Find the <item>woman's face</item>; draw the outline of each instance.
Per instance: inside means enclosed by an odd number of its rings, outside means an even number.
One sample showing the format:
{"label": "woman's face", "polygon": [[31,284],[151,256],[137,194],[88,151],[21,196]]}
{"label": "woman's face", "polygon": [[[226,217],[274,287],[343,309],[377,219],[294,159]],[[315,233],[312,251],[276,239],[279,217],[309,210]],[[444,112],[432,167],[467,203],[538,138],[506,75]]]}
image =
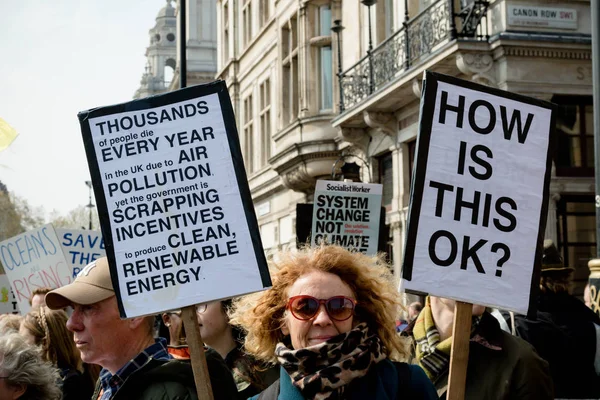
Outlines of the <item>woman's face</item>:
{"label": "woman's face", "polygon": [[201,335],[204,342],[209,346],[217,340],[222,338],[223,335],[227,334],[230,328],[228,319],[222,308],[221,301],[214,301],[206,304],[206,311],[200,312],[203,308],[202,308],[197,312],[197,316]]}
{"label": "woman's face", "polygon": [[[344,321],[335,321],[330,318],[323,303],[317,313],[312,319],[304,321],[300,320],[293,316],[291,312],[286,310],[282,332],[285,336],[290,335],[292,345],[295,350],[315,345],[323,342],[334,336],[349,332],[353,327],[353,316]],[[300,277],[289,287],[287,295],[288,299],[294,296],[307,295],[320,299],[328,299],[335,296],[345,296],[355,300],[354,294],[348,285],[341,280],[339,276],[329,273],[318,271],[314,271]]]}
{"label": "woman's face", "polygon": [[185,338],[182,338],[182,328],[183,324],[180,316],[180,312],[169,312],[163,314],[162,317],[164,323],[167,327],[169,331],[170,343],[173,347],[185,343]]}

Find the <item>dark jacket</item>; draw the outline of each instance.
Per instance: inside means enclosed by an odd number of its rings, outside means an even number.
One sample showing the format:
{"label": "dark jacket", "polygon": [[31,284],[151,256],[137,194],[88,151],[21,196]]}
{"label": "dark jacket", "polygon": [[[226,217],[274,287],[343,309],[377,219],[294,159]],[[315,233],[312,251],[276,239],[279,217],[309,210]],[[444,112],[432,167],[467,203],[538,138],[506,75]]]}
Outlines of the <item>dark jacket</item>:
{"label": "dark jacket", "polygon": [[[365,376],[354,380],[349,384],[345,391],[345,399],[352,400],[394,400],[408,398],[412,400],[437,400],[438,398],[434,388],[422,369],[418,366],[410,365],[410,382],[399,382],[398,372],[394,363],[386,359],[374,365]],[[289,376],[283,368],[280,368],[280,386],[278,400],[305,400],[298,388],[293,385]],[[253,400],[257,400],[259,395],[250,398]],[[409,390],[411,394],[410,397],[406,397]]]}
{"label": "dark jacket", "polygon": [[[530,344],[501,330],[498,321],[486,311],[482,316],[481,320],[470,341],[465,392],[465,400],[479,400],[483,399],[506,400],[519,400],[526,399],[531,400],[554,399],[552,383],[547,362],[540,358]],[[446,394],[448,379],[448,370],[433,381],[441,400],[446,398]],[[413,323],[405,330],[406,334],[412,336]]]}
{"label": "dark jacket", "polygon": [[[197,396],[191,364],[187,361],[177,360],[162,361],[151,358],[148,362],[128,377],[112,399],[117,400],[197,400]],[[209,349],[205,351],[213,394],[215,400],[227,400],[237,398],[237,390],[231,374],[220,355],[213,350]],[[99,380],[92,399],[97,399],[101,388]]]}
{"label": "dark jacket", "polygon": [[70,400],[89,399],[93,392],[94,388],[93,381],[85,375],[76,370],[62,369],[60,371],[61,380],[60,384],[62,392],[62,400]]}
{"label": "dark jacket", "polygon": [[[533,345],[542,358],[548,361],[554,385],[556,398],[600,398],[600,380],[595,371],[594,362],[596,347],[596,332],[593,324],[600,324],[600,320],[596,314],[577,299],[567,294],[541,293],[538,299],[537,320],[529,320],[525,316],[515,315],[515,329],[517,335]],[[509,326],[512,331],[510,313],[502,312]]]}
{"label": "dark jacket", "polygon": [[243,352],[241,345],[239,345],[229,352],[224,360],[227,366],[232,372],[239,394],[239,399],[245,400],[261,392],[269,386],[279,378],[279,368],[276,366],[263,364],[259,362],[252,356]]}

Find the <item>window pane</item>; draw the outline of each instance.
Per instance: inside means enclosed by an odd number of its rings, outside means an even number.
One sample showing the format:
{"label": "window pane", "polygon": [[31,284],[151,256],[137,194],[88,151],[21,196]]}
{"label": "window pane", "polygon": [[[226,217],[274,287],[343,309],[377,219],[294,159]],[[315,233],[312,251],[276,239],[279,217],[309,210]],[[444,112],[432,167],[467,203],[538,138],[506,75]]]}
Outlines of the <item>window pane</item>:
{"label": "window pane", "polygon": [[571,201],[566,204],[566,209],[567,213],[576,212],[584,213],[588,213],[591,215],[595,215],[595,207],[593,202],[593,198],[590,197],[590,201],[581,202],[577,202]]}
{"label": "window pane", "polygon": [[568,238],[569,243],[576,242],[595,243],[595,216],[567,216]]}
{"label": "window pane", "polygon": [[586,144],[587,142],[586,149],[586,153],[587,157],[586,162],[586,166],[592,168],[594,167],[594,138],[589,136],[586,136]]}
{"label": "window pane", "polygon": [[588,135],[593,135],[594,133],[593,109],[593,106],[590,105],[586,105],[585,108],[585,128],[586,132],[584,132]]}
{"label": "window pane", "polygon": [[332,68],[332,50],[331,46],[325,46],[320,49],[321,73],[321,109],[324,110],[333,108],[333,103],[332,94],[333,84],[332,77],[333,73]]}
{"label": "window pane", "polygon": [[387,208],[391,206],[393,195],[393,162],[392,155],[391,153],[380,159],[380,182],[383,186],[383,193],[382,198],[383,206]]}
{"label": "window pane", "polygon": [[327,36],[331,35],[331,10],[329,5],[326,5],[319,7],[319,19],[320,23],[319,36]]}

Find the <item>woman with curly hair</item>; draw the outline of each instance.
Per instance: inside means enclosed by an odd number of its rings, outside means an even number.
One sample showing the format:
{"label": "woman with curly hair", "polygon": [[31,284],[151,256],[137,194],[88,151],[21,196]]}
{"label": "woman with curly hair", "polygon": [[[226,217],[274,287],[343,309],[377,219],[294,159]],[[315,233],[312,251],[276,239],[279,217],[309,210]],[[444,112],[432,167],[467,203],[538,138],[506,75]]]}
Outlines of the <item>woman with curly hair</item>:
{"label": "woman with curly hair", "polygon": [[68,317],[64,310],[52,310],[44,306],[29,312],[23,319],[19,332],[31,345],[38,346],[41,350],[42,358],[56,366],[59,370],[63,395],[62,400],[90,398],[94,388],[94,379],[90,374],[85,372],[80,354],[75,345],[72,333],[65,327]]}
{"label": "woman with curly hair", "polygon": [[38,350],[26,343],[24,339],[17,333],[8,333],[0,336],[0,399],[7,400],[60,400],[61,392],[56,383],[58,378],[58,372],[50,363],[44,362],[41,358]]}
{"label": "woman with curly hair", "polygon": [[245,298],[235,304],[235,310],[231,316],[231,323],[241,325],[247,332],[244,349],[259,359],[280,364],[280,380],[252,399],[437,399],[435,389],[420,367],[397,362],[407,358],[407,346],[395,331],[394,322],[402,305],[388,266],[380,259],[350,252],[338,246],[322,246],[315,248],[280,254],[271,274],[273,282],[271,289]]}

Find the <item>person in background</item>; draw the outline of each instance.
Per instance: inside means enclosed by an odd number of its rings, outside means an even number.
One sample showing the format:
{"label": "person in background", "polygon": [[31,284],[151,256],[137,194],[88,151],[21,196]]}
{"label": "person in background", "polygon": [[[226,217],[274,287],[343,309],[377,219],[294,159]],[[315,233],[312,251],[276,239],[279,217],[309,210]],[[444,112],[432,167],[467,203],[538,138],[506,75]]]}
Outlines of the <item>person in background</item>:
{"label": "person in background", "polygon": [[412,302],[408,307],[408,318],[409,322],[413,322],[414,318],[415,320],[422,310],[423,306],[420,302]]}
{"label": "person in background", "polygon": [[[511,400],[535,399],[539,400],[554,399],[552,383],[547,362],[538,356],[530,344],[503,331],[496,319],[487,312],[483,306],[473,304],[471,333],[464,400],[496,399]],[[455,300],[431,296],[426,299],[425,306],[419,315],[403,333],[412,338],[415,359],[423,369],[434,384],[441,399],[446,399],[455,305]]]}
{"label": "person in background", "polygon": [[[61,309],[71,305],[73,312],[67,323],[67,328],[74,333],[74,340],[84,362],[98,364],[103,367],[92,398],[101,400],[116,399],[166,399],[193,400],[197,399],[195,383],[190,363],[173,359],[167,352],[165,339],[154,339],[154,317],[137,317],[121,320],[118,305],[112,283],[107,257],[102,257],[87,265],[82,273],[70,284],[54,290],[46,295],[46,303],[50,309]],[[232,376],[220,356],[213,351],[207,351],[206,358],[214,399],[232,399],[238,395]]]}
{"label": "person in background", "polygon": [[556,398],[600,398],[600,355],[596,349],[600,341],[600,319],[595,313],[578,299],[570,294],[572,283],[573,268],[565,266],[558,250],[551,240],[545,240],[543,252],[539,295],[537,301],[537,313],[535,321],[523,316],[506,312],[502,313],[510,331],[533,345],[541,357],[549,362]]}
{"label": "person in background", "polygon": [[23,317],[17,314],[4,314],[0,316],[0,335],[8,333],[15,333],[19,331],[20,325]]}
{"label": "person in background", "polygon": [[169,339],[169,343],[167,347],[168,353],[176,359],[186,360],[190,359],[189,349],[186,343],[185,329],[181,317],[181,310],[172,310],[161,315],[162,321],[168,330]]}
{"label": "person in background", "polygon": [[197,314],[200,331],[204,343],[216,351],[221,355],[232,372],[241,399],[246,399],[259,393],[265,389],[279,378],[279,369],[273,365],[266,365],[258,361],[250,355],[245,353],[242,349],[244,338],[241,328],[230,325],[227,310],[231,308],[232,300],[216,301],[197,305]]}
{"label": "person in background", "polygon": [[64,310],[51,310],[44,305],[29,312],[23,319],[19,332],[30,345],[38,346],[41,350],[42,359],[50,363],[59,369],[61,380],[61,387],[63,395],[62,400],[72,400],[90,398],[93,392],[95,378],[85,373],[84,367],[78,351],[73,340],[73,334],[67,330],[66,325],[68,318]]}
{"label": "person in background", "polygon": [[388,267],[382,259],[348,251],[341,247],[333,245],[302,249],[296,252],[284,252],[274,257],[277,261],[271,274],[273,284],[271,289],[244,298],[236,302],[234,311],[231,315],[231,323],[246,329],[245,350],[265,362],[280,363],[280,379],[253,399],[269,400],[276,399],[400,399],[438,399],[434,388],[420,367],[393,361],[407,358],[407,349],[402,338],[396,334],[393,323],[401,308],[401,299]]}
{"label": "person in background", "polygon": [[61,391],[56,383],[59,378],[58,372],[50,363],[44,362],[41,358],[38,350],[26,343],[24,339],[17,333],[8,333],[0,335],[0,400],[57,400],[61,399]]}
{"label": "person in background", "polygon": [[48,287],[41,287],[34,289],[34,290],[31,294],[29,301],[29,303],[32,309],[35,309],[45,305],[45,295],[51,291],[52,289]]}

